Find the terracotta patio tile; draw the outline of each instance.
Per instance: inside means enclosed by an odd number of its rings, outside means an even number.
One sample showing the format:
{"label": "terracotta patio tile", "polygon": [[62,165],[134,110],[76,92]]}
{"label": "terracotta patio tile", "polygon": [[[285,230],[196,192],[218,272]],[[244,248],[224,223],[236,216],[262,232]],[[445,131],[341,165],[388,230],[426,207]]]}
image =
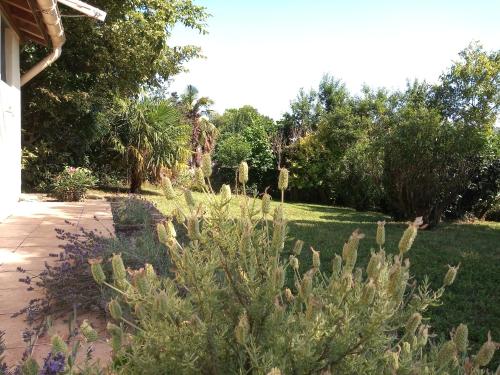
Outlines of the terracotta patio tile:
{"label": "terracotta patio tile", "polygon": [[24,240],[26,237],[24,236],[22,237],[0,238],[0,248],[15,248],[19,246]]}
{"label": "terracotta patio tile", "polygon": [[14,253],[16,249],[16,247],[0,247],[0,265],[4,263],[5,262],[10,261],[13,256],[12,253]]}
{"label": "terracotta patio tile", "polygon": [[4,330],[5,334],[4,338],[6,343],[6,348],[24,347],[24,343],[22,339],[22,333],[26,326],[25,317],[23,316],[19,316],[14,318],[9,314],[2,314],[0,317],[0,329]]}
{"label": "terracotta patio tile", "polygon": [[53,237],[58,235],[56,229],[62,229],[69,232],[73,232],[74,230],[73,226],[68,226],[64,228],[55,228],[52,226],[47,226],[43,227],[39,227],[32,232],[29,236],[29,238]]}
{"label": "terracotta patio tile", "polygon": [[0,238],[11,238],[26,237],[30,235],[33,231],[34,230],[28,230],[19,228],[15,228],[13,229],[8,227],[6,228],[2,228],[2,230],[0,233]]}
{"label": "terracotta patio tile", "polygon": [[107,232],[109,231],[114,232],[114,224],[112,220],[104,220],[84,219],[86,220],[82,220],[78,223],[78,227],[77,231],[81,231],[81,227],[82,228],[87,231],[98,231],[96,232],[102,231]]}
{"label": "terracotta patio tile", "polygon": [[[43,297],[43,293],[41,293],[40,289],[31,291],[27,291],[27,285],[18,282],[19,286],[18,286],[13,289],[6,289],[4,290],[0,289],[0,301],[3,301],[0,305],[0,314],[5,314],[9,316],[19,311],[23,308],[27,306],[30,300]],[[20,273],[17,273],[18,278],[24,275]]]}
{"label": "terracotta patio tile", "polygon": [[6,262],[0,265],[0,272],[17,272],[17,267],[20,267],[27,271],[31,275],[35,275],[46,269],[45,268],[45,262],[53,266],[58,264],[58,258],[52,257],[33,257],[31,258],[23,258],[23,261],[19,262]]}
{"label": "terracotta patio tile", "polygon": [[77,224],[79,219],[79,215],[69,219],[67,219],[54,216],[47,216],[40,222],[40,226],[69,226],[67,225],[72,226]]}
{"label": "terracotta patio tile", "polygon": [[64,245],[67,241],[59,239],[54,236],[55,237],[29,237],[24,240],[19,247],[23,248],[26,247],[56,247],[60,245]]}
{"label": "terracotta patio tile", "polygon": [[15,254],[16,254],[20,262],[28,263],[31,259],[44,258],[48,260],[51,258],[50,254],[58,254],[64,250],[57,246],[46,246],[44,247],[20,247],[15,250]]}
{"label": "terracotta patio tile", "polygon": [[[57,258],[49,257],[50,253],[57,254],[64,250],[58,246],[64,244],[65,240],[58,239],[55,228],[60,228],[68,232],[74,233],[81,228],[102,230],[102,235],[109,236],[114,232],[112,217],[109,203],[105,201],[98,201],[67,203],[62,202],[28,202],[21,202],[15,214],[0,223],[0,328],[6,327],[6,343],[8,348],[5,355],[8,364],[14,364],[21,356],[25,348],[25,344],[22,340],[22,333],[26,326],[23,316],[15,318],[10,318],[10,314],[26,306],[30,299],[35,298],[39,292],[30,292],[26,290],[28,286],[19,282],[19,278],[35,274],[44,269],[44,261],[56,264]],[[91,316],[96,328],[103,338],[102,342],[95,344],[95,357],[108,361],[110,357],[110,347],[105,341],[106,332],[104,322],[100,323]],[[50,349],[48,337],[40,337],[34,351],[35,358],[43,359]],[[67,332],[67,324],[61,320],[55,324],[62,333]],[[18,266],[28,271],[24,274],[16,271]],[[85,348],[81,348],[81,356],[85,356]],[[96,222],[94,216],[100,217],[100,221]],[[84,317],[78,317],[80,323]]]}
{"label": "terracotta patio tile", "polygon": [[23,229],[28,231],[32,231],[38,227],[39,223],[40,222],[34,222],[30,220],[23,223],[0,223],[2,225],[2,229],[5,230],[21,230]]}
{"label": "terracotta patio tile", "polygon": [[[19,289],[25,289],[26,285],[20,282],[19,283],[19,279],[23,277],[21,273],[13,272],[0,272],[0,291],[4,290]],[[1,306],[5,306],[7,302],[0,299],[1,303]]]}
{"label": "terracotta patio tile", "polygon": [[19,347],[7,349],[5,352],[5,359],[4,357],[5,362],[9,367],[13,366],[14,367],[22,357],[23,354],[25,349],[24,345]]}

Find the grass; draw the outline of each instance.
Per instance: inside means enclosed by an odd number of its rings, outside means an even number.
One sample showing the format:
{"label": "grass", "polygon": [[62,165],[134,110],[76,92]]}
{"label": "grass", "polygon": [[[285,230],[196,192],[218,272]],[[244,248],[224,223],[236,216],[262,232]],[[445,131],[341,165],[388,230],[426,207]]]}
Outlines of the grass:
{"label": "grass", "polygon": [[[475,348],[485,341],[489,329],[496,341],[500,341],[500,223],[490,222],[476,223],[443,223],[433,230],[420,231],[409,255],[412,264],[411,271],[417,281],[421,281],[427,276],[432,286],[437,289],[441,284],[449,265],[460,265],[460,270],[456,281],[446,292],[441,306],[434,307],[431,311],[431,322],[434,332],[447,337],[450,330],[463,322],[469,324],[470,340]],[[400,237],[406,227],[405,223],[392,222],[385,215],[375,212],[358,212],[352,209],[319,205],[298,203],[285,203],[285,210],[289,223],[289,249],[296,238],[306,242],[306,248],[313,247],[321,252],[322,267],[328,268],[334,255],[341,253],[343,243],[356,228],[360,228],[367,236],[360,244],[359,263],[364,266],[369,258],[371,249],[375,247],[376,222],[383,219],[387,220],[386,231],[386,252],[395,254]],[[150,187],[145,192],[148,199],[156,204],[159,210],[168,215],[175,205],[158,194],[158,190]],[[301,264],[305,270],[309,269],[311,262],[310,251],[303,251],[301,255]],[[230,209],[237,211],[239,207],[235,201]],[[202,194],[194,193],[195,199],[202,200]],[[500,360],[497,352],[495,363]]]}
{"label": "grass", "polygon": [[[496,341],[500,341],[500,293],[498,293],[500,281],[500,223],[490,222],[477,223],[443,223],[434,229],[420,231],[409,255],[412,264],[411,271],[417,281],[421,281],[427,276],[432,286],[436,289],[441,285],[448,264],[455,265],[460,264],[459,274],[454,284],[446,290],[442,306],[434,307],[430,312],[433,331],[446,337],[452,328],[463,322],[469,324],[470,340],[475,349],[485,341],[489,330]],[[311,246],[320,251],[322,267],[329,268],[334,254],[340,253],[344,242],[357,227],[367,236],[361,243],[359,253],[359,262],[363,267],[369,258],[371,249],[375,247],[376,220],[387,219],[386,232],[386,252],[396,254],[399,238],[406,227],[405,223],[392,222],[385,215],[375,212],[358,212],[352,209],[311,204],[295,203],[285,203],[285,210],[289,223],[289,249],[296,238],[305,241],[307,249]],[[159,194],[157,189],[150,187],[145,189],[145,196],[157,205],[159,210],[168,215],[175,206]],[[301,265],[305,271],[309,268],[311,263],[310,250],[301,253]],[[498,352],[495,357],[495,367],[500,361],[500,356]],[[195,199],[201,202],[202,194],[195,193]],[[230,209],[237,211],[239,206],[235,202]]]}

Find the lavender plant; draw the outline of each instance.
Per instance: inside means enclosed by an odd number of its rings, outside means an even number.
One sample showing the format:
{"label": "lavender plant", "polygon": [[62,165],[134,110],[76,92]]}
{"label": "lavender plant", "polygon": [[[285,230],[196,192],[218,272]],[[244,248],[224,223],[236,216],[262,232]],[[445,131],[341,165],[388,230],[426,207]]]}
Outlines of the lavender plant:
{"label": "lavender plant", "polygon": [[[96,330],[90,324],[87,320],[84,320],[79,329],[75,329],[69,336],[65,342],[59,335],[53,335],[51,339],[51,348],[45,357],[41,365],[31,356],[25,357],[13,374],[17,375],[98,375],[106,373],[105,366],[102,366],[99,361],[93,360],[92,355],[94,349],[93,344],[100,340]],[[87,345],[86,354],[82,359],[78,360],[78,354],[85,343]]]}
{"label": "lavender plant", "polygon": [[[105,310],[106,302],[110,295],[108,290],[99,288],[94,282],[87,266],[89,259],[100,257],[108,258],[113,252],[121,251],[126,265],[132,267],[137,267],[147,262],[152,264],[160,275],[168,273],[170,266],[169,260],[164,253],[164,246],[159,243],[154,232],[149,230],[154,218],[159,215],[159,211],[146,200],[130,197],[118,202],[112,206],[115,224],[141,224],[131,232],[126,225],[126,230],[116,229],[117,237],[107,238],[99,231],[89,231],[82,229],[77,233],[60,229],[55,229],[58,238],[65,242],[59,253],[50,254],[56,261],[52,264],[46,263],[43,271],[37,274],[32,274],[19,266],[18,270],[23,276],[18,280],[27,285],[27,290],[33,290],[35,286],[45,289],[45,294],[41,297],[30,299],[29,304],[14,315],[25,314],[28,322],[33,325],[33,330],[39,335],[44,326],[45,317],[52,316],[60,317],[74,310],[80,313],[92,311]],[[108,266],[106,272],[111,271]],[[96,225],[100,222],[96,219]]]}
{"label": "lavender plant", "polygon": [[45,291],[43,297],[32,298],[26,306],[13,316],[25,314],[28,323],[32,324],[35,331],[41,335],[46,317],[51,316],[60,317],[74,310],[81,312],[93,311],[105,306],[106,297],[94,283],[90,272],[86,266],[88,259],[111,254],[115,240],[104,238],[98,232],[82,230],[77,233],[56,229],[57,237],[66,242],[59,253],[50,254],[55,260],[54,264],[45,263],[45,269],[38,274],[31,274],[19,266],[18,271],[24,276],[18,280],[27,285],[27,290],[33,290],[35,285]]}
{"label": "lavender plant", "polygon": [[0,375],[8,375],[9,373],[8,367],[6,363],[5,362],[4,354],[6,349],[6,347],[4,339],[5,331],[0,330]]}
{"label": "lavender plant", "polygon": [[[449,268],[439,289],[431,290],[427,282],[417,285],[410,281],[410,250],[423,221],[419,218],[410,224],[401,237],[397,256],[385,252],[385,222],[378,222],[377,247],[365,269],[357,267],[358,247],[364,236],[359,230],[353,232],[331,264],[330,272],[320,271],[321,258],[319,250],[311,249],[312,268],[304,271],[297,258],[304,244],[299,240],[290,251],[285,251],[287,220],[282,203],[271,213],[270,198],[266,194],[260,199],[235,194],[225,184],[219,194],[213,193],[205,166],[197,172],[197,181],[204,193],[204,201],[196,202],[188,190],[183,192],[188,208],[177,207],[172,215],[176,219],[157,226],[158,237],[166,247],[174,269],[173,277],[159,277],[149,264],[138,270],[126,270],[120,255],[112,256],[113,279],[107,278],[98,259],[92,262],[91,271],[96,282],[116,292],[118,296],[108,304],[113,320],[107,324],[113,352],[112,370],[118,374],[351,374],[488,374],[486,367],[498,346],[490,337],[476,354],[468,353],[468,326],[459,325],[445,342],[431,341],[430,322],[425,314],[430,307],[438,303],[446,288],[454,282],[459,266]],[[244,193],[248,180],[248,165],[241,163],[238,178]],[[165,185],[165,196],[177,202],[181,198],[168,181]],[[287,171],[282,169],[278,187],[283,193],[288,187]],[[190,238],[185,243],[177,239],[177,229],[183,227]],[[230,214],[229,205],[235,201],[240,205],[239,216]]]}
{"label": "lavender plant", "polygon": [[[105,367],[99,361],[93,359],[94,348],[94,344],[101,340],[97,332],[86,319],[83,321],[79,328],[76,325],[76,314],[72,314],[69,319],[69,333],[65,341],[59,334],[52,335],[50,342],[50,350],[44,358],[41,364],[34,359],[33,352],[35,348],[34,344],[30,340],[20,362],[14,365],[9,368],[3,361],[3,352],[5,348],[2,340],[3,332],[0,330],[0,375],[103,375],[108,372]],[[50,332],[51,328],[51,319],[47,319],[45,323]],[[85,347],[85,356],[79,356],[79,352]]]}

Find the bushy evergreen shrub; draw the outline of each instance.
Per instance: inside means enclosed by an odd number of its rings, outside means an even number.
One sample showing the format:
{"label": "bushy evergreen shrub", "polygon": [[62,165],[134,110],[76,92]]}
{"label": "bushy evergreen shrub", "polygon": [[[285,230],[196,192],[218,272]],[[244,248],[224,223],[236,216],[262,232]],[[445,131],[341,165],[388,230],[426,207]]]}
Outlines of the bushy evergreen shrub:
{"label": "bushy evergreen shrub", "polygon": [[[172,261],[173,278],[158,277],[150,264],[136,271],[126,270],[120,255],[112,256],[113,280],[107,279],[98,260],[91,263],[91,271],[97,283],[112,288],[118,295],[107,306],[114,321],[107,324],[113,351],[112,372],[119,374],[416,374],[483,374],[498,345],[489,338],[477,354],[468,354],[467,326],[461,325],[454,330],[447,341],[438,343],[430,339],[430,322],[425,315],[428,308],[438,303],[446,287],[453,284],[459,267],[450,267],[439,290],[433,291],[426,282],[418,286],[411,278],[409,252],[422,222],[421,217],[410,223],[400,239],[397,256],[385,251],[385,222],[378,222],[376,247],[365,270],[356,266],[358,246],[364,235],[358,230],[354,231],[343,247],[342,256],[335,256],[329,272],[320,272],[320,251],[302,249],[303,243],[299,240],[291,249],[285,248],[287,220],[281,204],[272,213],[269,196],[265,194],[259,199],[233,195],[229,186],[224,185],[218,195],[213,192],[208,179],[201,178],[206,199],[197,203],[189,191],[182,193],[190,210],[175,209],[174,220],[157,226],[158,235]],[[313,268],[304,270],[296,257],[302,251],[311,251]],[[239,169],[239,191],[245,192],[248,181],[248,167],[245,162]],[[282,193],[288,187],[288,172],[282,169],[278,185]],[[240,213],[235,217],[229,213],[229,205],[234,199],[240,203]],[[164,192],[169,200],[180,198],[167,181]],[[190,238],[185,243],[177,239],[177,230],[183,227]]]}

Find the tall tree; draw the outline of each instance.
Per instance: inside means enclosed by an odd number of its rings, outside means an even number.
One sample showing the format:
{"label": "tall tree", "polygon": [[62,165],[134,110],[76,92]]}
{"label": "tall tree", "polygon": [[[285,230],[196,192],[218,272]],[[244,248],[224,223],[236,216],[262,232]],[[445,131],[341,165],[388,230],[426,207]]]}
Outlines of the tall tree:
{"label": "tall tree", "polygon": [[171,102],[166,100],[152,100],[148,98],[144,98],[138,101],[117,99],[112,107],[100,114],[99,119],[101,124],[109,129],[107,144],[111,144],[114,149],[122,155],[129,171],[130,189],[131,193],[138,193],[148,174],[154,174],[157,169],[162,166],[173,167],[177,161],[182,159],[189,144],[189,127],[182,123],[180,114]]}
{"label": "tall tree", "polygon": [[490,127],[494,125],[500,109],[500,50],[488,52],[477,42],[473,42],[465,49],[459,53],[460,59],[453,64],[450,69],[441,75],[439,84],[434,87],[434,103],[441,111],[443,116],[455,122],[463,122],[469,126],[480,127]]}
{"label": "tall tree", "polygon": [[[191,153],[192,151],[191,165],[196,166],[200,163],[202,153],[206,152],[210,153],[215,145],[215,140],[217,131],[215,127],[208,119],[211,112],[210,107],[214,101],[204,96],[200,98],[198,89],[192,85],[188,85],[185,91],[181,95],[177,102],[181,112],[184,116],[186,121],[191,125]],[[176,95],[172,96],[175,100]]]}
{"label": "tall tree", "polygon": [[478,42],[474,42],[458,54],[460,58],[440,77],[440,83],[434,87],[433,92],[432,102],[441,112],[444,117],[458,124],[462,124],[469,127],[475,138],[479,138],[482,142],[475,144],[475,152],[469,156],[474,162],[474,166],[470,172],[470,181],[466,189],[461,192],[453,206],[447,211],[448,216],[459,217],[469,212],[481,218],[500,196],[500,145],[498,141],[498,128],[494,128],[495,123],[499,126],[500,100],[500,50],[488,52]]}
{"label": "tall tree", "polygon": [[293,143],[300,138],[313,131],[316,130],[321,112],[321,108],[318,99],[318,95],[313,89],[308,92],[301,88],[296,98],[290,102],[290,111],[284,114],[279,124],[281,136],[284,140],[284,143],[289,144]]}

